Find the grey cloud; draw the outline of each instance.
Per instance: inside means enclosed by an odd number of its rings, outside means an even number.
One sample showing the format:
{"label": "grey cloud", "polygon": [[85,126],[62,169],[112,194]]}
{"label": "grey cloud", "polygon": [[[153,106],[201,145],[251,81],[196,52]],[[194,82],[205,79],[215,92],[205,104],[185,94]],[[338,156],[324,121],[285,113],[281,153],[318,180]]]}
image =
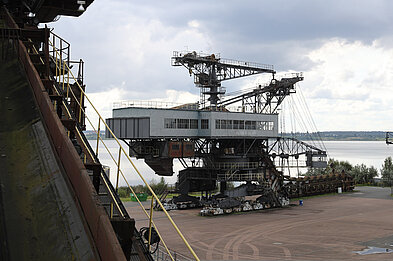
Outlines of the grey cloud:
{"label": "grey cloud", "polygon": [[338,100],[359,101],[364,101],[369,99],[370,98],[370,94],[366,93],[361,93],[359,92],[355,93],[345,94],[337,92],[333,92],[332,90],[325,88],[319,88],[318,90],[314,92],[311,98],[320,99]]}
{"label": "grey cloud", "polygon": [[[391,22],[393,17],[392,10],[393,2],[387,0],[383,1],[377,1],[356,0],[346,1],[336,0],[327,2],[319,0],[306,1],[302,0],[252,1],[209,1],[161,1],[152,8],[156,9],[155,15],[172,26],[186,26],[187,21],[194,19],[202,21],[206,31],[222,39],[235,41],[244,38],[250,41],[258,41],[262,40],[266,42],[289,40],[300,40],[320,38],[342,37],[367,41],[389,33],[392,28]],[[147,9],[151,2],[145,2],[143,6]]]}
{"label": "grey cloud", "polygon": [[331,90],[327,89],[320,89],[314,93],[311,97],[314,98],[330,99],[334,99],[335,98]]}
{"label": "grey cloud", "polygon": [[[124,87],[140,94],[140,98],[151,98],[165,95],[165,90],[170,89],[197,92],[184,69],[170,67],[171,50],[161,50],[161,56],[150,55],[147,49],[142,64],[136,64],[128,57],[124,57],[119,49],[128,44],[118,45],[123,39],[119,27],[129,24],[136,27],[135,20],[143,24],[153,20],[159,21],[173,33],[187,28],[189,21],[196,20],[200,23],[199,32],[206,36],[211,42],[205,44],[211,52],[220,52],[223,57],[273,64],[278,71],[294,70],[304,71],[316,65],[305,56],[311,50],[320,47],[326,39],[334,37],[343,37],[350,40],[371,41],[382,36],[391,34],[393,2],[389,1],[317,1],[313,0],[305,1],[296,0],[288,1],[281,0],[275,1],[182,1],[178,0],[156,1],[101,0],[93,3],[84,15],[78,18],[62,17],[59,22],[51,24],[61,36],[70,41],[74,58],[83,57],[86,61],[86,73],[88,90],[92,92],[105,90],[112,86],[120,86],[122,82],[126,82]],[[155,42],[162,40],[171,39],[173,35],[157,32],[151,36],[150,41]],[[191,50],[202,46],[192,46],[192,38],[189,43],[178,43],[173,49],[181,48],[187,44]],[[146,30],[142,27],[135,29]],[[134,41],[131,35],[130,41]]]}

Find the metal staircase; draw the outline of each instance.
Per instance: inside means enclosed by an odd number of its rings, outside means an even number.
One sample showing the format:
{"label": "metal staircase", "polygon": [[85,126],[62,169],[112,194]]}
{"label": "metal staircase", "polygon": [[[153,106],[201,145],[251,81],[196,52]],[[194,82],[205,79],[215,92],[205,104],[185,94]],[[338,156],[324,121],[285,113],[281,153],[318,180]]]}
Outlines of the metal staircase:
{"label": "metal staircase", "polygon": [[[101,124],[108,128],[104,120],[86,95],[83,80],[83,61],[81,60],[75,62],[70,60],[70,44],[58,36],[50,32],[48,28],[39,28],[32,26],[20,29],[13,19],[11,14],[3,6],[2,15],[8,27],[0,28],[0,36],[6,44],[10,44],[16,53],[36,96],[38,106],[50,132],[54,129],[62,133],[50,133],[55,148],[65,169],[79,200],[90,229],[100,256],[104,260],[134,260],[153,260],[151,247],[154,243],[166,252],[166,259],[174,260],[172,253],[164,241],[153,220],[153,212],[148,213],[139,201],[138,202],[149,219],[149,226],[146,233],[141,235],[136,228],[134,219],[129,216],[117,193],[120,176],[124,179],[131,191],[135,194],[128,182],[120,166],[121,155],[125,155],[130,163],[152,194],[152,205],[155,200],[162,209],[163,205],[139,172],[121,145],[119,140],[114,136],[119,146],[119,152],[117,160],[110,154],[117,166],[117,178],[116,187],[113,186],[105,172],[98,156],[98,146],[101,141],[108,150],[100,135]],[[97,134],[97,146],[94,150],[89,143],[83,132],[86,128],[87,122]],[[199,260],[181,232],[167,212],[163,209],[171,225],[190,251],[194,259]],[[94,125],[85,113],[86,108],[85,104],[86,100],[99,116],[98,126]],[[101,210],[96,208],[95,204],[100,205],[110,222],[114,233],[107,230],[105,220],[100,216]],[[92,192],[88,191],[79,183],[84,183],[86,179],[91,181]],[[62,156],[63,147],[69,146],[74,152]],[[78,166],[72,166],[75,161],[83,162],[83,169]],[[123,253],[117,252],[116,245],[120,245]],[[72,73],[77,69],[77,77]],[[85,175],[78,177],[74,173]],[[155,260],[161,260],[156,255]],[[64,137],[67,144],[62,141]],[[78,158],[72,158],[74,154]],[[115,234],[116,239],[111,237]]]}
{"label": "metal staircase", "polygon": [[[146,248],[144,243],[139,239],[141,238],[135,227],[135,221],[128,214],[109,179],[105,173],[103,167],[84,134],[85,124],[84,105],[80,108],[77,104],[84,103],[83,93],[79,91],[79,102],[74,95],[70,95],[71,89],[77,94],[76,82],[71,83],[69,77],[67,80],[69,90],[65,88],[65,82],[64,78],[68,74],[68,70],[65,65],[66,60],[60,55],[64,53],[63,47],[59,48],[60,53],[59,57],[47,56],[44,51],[40,51],[35,47],[43,44],[45,49],[49,45],[55,53],[56,47],[51,44],[45,39],[33,38],[27,38],[24,42],[34,66],[41,78],[52,102],[57,114],[68,134],[86,168],[98,196],[100,202],[109,217],[114,230],[123,249],[126,259],[129,260],[131,256],[136,257],[140,260],[153,260],[149,252]],[[64,40],[53,34],[51,36],[60,42],[60,46],[66,46],[69,50],[69,45],[64,44]],[[49,30],[44,28],[43,35],[46,36],[49,34]],[[79,81],[83,83],[83,75],[79,75]],[[62,61],[62,66],[59,68],[57,61]],[[80,59],[79,67],[83,65],[83,61]],[[83,91],[86,86],[82,85]]]}

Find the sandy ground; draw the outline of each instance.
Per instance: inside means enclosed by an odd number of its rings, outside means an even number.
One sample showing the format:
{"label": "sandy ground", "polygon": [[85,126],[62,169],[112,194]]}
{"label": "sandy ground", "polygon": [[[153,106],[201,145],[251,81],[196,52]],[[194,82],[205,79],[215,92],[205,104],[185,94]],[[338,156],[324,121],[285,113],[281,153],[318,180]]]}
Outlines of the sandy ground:
{"label": "sandy ground", "polygon": [[[304,200],[304,206],[292,206],[281,209],[274,209],[252,212],[212,217],[202,217],[198,215],[199,209],[169,211],[171,215],[201,260],[393,260],[393,253],[381,253],[365,255],[361,255],[354,252],[363,250],[369,246],[393,249],[393,200],[390,196],[390,188],[358,187],[354,193],[320,196]],[[162,212],[154,211],[154,219],[169,248],[181,253],[191,256],[189,252],[169,224]],[[143,215],[134,202],[124,204],[129,212],[136,220],[138,227],[147,226],[147,218]]]}

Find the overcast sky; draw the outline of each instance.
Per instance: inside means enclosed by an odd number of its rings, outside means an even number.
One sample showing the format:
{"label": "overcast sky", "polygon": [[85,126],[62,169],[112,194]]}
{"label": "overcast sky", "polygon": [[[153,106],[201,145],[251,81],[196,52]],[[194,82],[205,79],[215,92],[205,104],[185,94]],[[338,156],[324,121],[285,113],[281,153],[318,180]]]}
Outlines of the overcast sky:
{"label": "overcast sky", "polygon": [[[334,130],[393,130],[391,84],[393,79],[393,1],[341,1],[293,1],[173,1],[96,0],[80,18],[61,17],[58,22],[48,25],[72,44],[72,55],[74,59],[83,58],[86,63],[86,78],[87,90],[105,117],[111,116],[112,102],[119,100],[147,100],[158,99],[176,102],[190,102],[197,99],[198,91],[184,67],[170,67],[170,58],[174,50],[194,50],[209,53],[220,53],[221,57],[272,64],[278,72],[304,72],[305,79],[299,85],[319,131]],[[225,82],[229,92],[266,82],[263,77],[255,76],[247,79]]]}
{"label": "overcast sky", "polygon": [[[59,21],[48,24],[61,36],[71,43],[73,59],[83,58],[86,63],[85,81],[89,95],[100,112],[106,117],[111,117],[112,102],[123,100],[162,100],[176,102],[195,102],[200,93],[185,69],[180,67],[171,67],[170,60],[173,50],[202,51],[206,53],[220,53],[221,57],[272,64],[278,73],[303,72],[305,78],[298,86],[298,93],[287,99],[282,115],[300,115],[303,107],[295,103],[302,100],[303,95],[319,131],[338,130],[393,130],[393,97],[392,93],[393,73],[393,1],[359,1],[319,1],[315,0],[261,1],[174,1],[96,0],[80,18],[61,17]],[[228,92],[251,87],[269,81],[262,75],[223,83]],[[137,161],[137,165],[147,174],[147,179],[157,178],[143,162]],[[298,113],[290,109],[298,106]],[[113,174],[116,168],[111,164]],[[175,169],[181,168],[177,162]],[[170,182],[176,181],[174,176]]]}

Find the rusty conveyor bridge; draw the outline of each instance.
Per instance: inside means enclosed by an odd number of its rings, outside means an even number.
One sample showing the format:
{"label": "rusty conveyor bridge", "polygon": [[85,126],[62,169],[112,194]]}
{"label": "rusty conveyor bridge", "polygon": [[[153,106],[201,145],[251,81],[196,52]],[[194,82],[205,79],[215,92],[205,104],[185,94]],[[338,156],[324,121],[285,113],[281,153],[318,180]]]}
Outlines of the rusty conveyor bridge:
{"label": "rusty conveyor bridge", "polygon": [[[73,62],[70,58],[70,44],[46,28],[41,28],[14,18],[14,14],[2,5],[0,20],[0,216],[0,260],[159,260],[158,256],[153,254],[153,247],[159,248],[164,250],[161,260],[175,260],[174,256],[155,224],[152,209],[148,210],[138,201],[147,218],[145,233],[138,231],[134,219],[128,213],[117,194],[119,180],[123,179],[134,194],[135,192],[127,181],[127,175],[120,164],[122,157],[135,169],[134,173],[147,185],[152,195],[150,205],[157,204],[162,207],[170,225],[190,251],[189,258],[199,260],[197,256],[142,175],[136,168],[117,138],[118,150],[117,156],[110,151],[100,136],[100,129],[108,126],[85,93],[85,85],[83,81],[83,60]],[[112,185],[98,157],[100,144],[104,146],[116,165],[116,186]],[[88,142],[83,132],[87,126],[97,133],[95,150]],[[88,105],[98,119],[98,124],[87,117],[85,111]]]}

